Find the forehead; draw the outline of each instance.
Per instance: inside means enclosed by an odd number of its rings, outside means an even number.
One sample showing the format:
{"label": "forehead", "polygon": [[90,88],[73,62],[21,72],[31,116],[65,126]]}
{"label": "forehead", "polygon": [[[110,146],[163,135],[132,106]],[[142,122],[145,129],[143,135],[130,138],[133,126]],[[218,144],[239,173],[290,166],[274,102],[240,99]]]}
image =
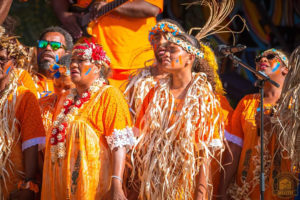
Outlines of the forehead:
{"label": "forehead", "polygon": [[60,42],[65,45],[65,39],[63,35],[61,33],[57,32],[48,32],[44,34],[42,38],[44,40],[51,41]]}

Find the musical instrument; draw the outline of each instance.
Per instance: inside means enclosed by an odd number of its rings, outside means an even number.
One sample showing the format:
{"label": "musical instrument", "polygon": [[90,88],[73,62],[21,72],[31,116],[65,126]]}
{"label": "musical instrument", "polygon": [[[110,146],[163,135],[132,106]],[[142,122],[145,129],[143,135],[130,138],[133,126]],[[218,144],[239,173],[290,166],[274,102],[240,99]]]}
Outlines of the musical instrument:
{"label": "musical instrument", "polygon": [[[93,19],[91,19],[90,8],[93,4],[96,1],[92,1],[92,3],[86,8],[81,8],[76,6],[72,6],[71,9],[71,11],[75,12],[86,13],[81,16],[79,16],[77,20],[79,25],[83,31],[85,33],[82,35],[86,36],[90,36],[88,33],[87,28],[89,23],[93,21]],[[114,9],[127,2],[129,0],[115,0],[106,4],[101,8],[96,16],[96,18],[102,17],[110,12]]]}

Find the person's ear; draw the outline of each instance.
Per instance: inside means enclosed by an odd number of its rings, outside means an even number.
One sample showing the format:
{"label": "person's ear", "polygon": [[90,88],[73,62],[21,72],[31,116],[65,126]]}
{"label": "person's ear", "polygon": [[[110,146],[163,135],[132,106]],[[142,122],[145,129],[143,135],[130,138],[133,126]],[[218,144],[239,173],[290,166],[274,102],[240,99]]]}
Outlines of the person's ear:
{"label": "person's ear", "polygon": [[195,55],[193,54],[189,54],[187,62],[187,64],[189,64],[193,63],[194,59],[195,59]]}
{"label": "person's ear", "polygon": [[290,71],[289,70],[285,65],[282,69],[282,74],[284,75],[288,75],[286,74]]}

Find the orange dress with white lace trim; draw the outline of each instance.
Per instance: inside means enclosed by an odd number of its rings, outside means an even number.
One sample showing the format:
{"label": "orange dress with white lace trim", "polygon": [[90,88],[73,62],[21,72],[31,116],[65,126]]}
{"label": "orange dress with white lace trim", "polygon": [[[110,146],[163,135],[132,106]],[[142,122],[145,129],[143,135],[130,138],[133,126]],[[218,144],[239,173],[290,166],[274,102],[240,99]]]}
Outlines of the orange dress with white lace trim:
{"label": "orange dress with white lace trim", "polygon": [[[24,179],[24,162],[23,151],[26,149],[39,144],[45,144],[45,132],[43,126],[39,108],[37,100],[34,94],[24,87],[20,86],[12,93],[8,95],[8,108],[13,108],[14,112],[11,113],[11,117],[7,118],[7,124],[10,130],[9,134],[14,135],[14,141],[12,145],[11,153],[7,161],[1,160],[0,177],[0,200],[3,194],[4,199],[8,199],[9,194],[17,189],[18,182]],[[0,107],[0,112],[4,112],[4,109]],[[5,152],[0,152],[0,154],[7,152],[7,148]],[[3,134],[8,134],[4,131],[8,130],[4,130]],[[15,129],[11,127],[14,124]],[[2,131],[0,126],[0,135]],[[1,144],[5,146],[4,142]],[[1,172],[6,171],[5,174]],[[1,154],[1,159],[3,158]],[[3,118],[0,120],[4,120]]]}
{"label": "orange dress with white lace trim", "polygon": [[[230,191],[234,194],[235,199],[259,199],[260,197],[260,138],[255,117],[259,110],[260,100],[260,94],[251,94],[245,96],[239,103],[234,112],[232,118],[232,127],[229,140],[230,141],[242,147],[236,178],[235,185],[230,187]],[[290,161],[281,157],[282,152],[284,156],[284,152],[278,151],[279,143],[276,133],[265,131],[265,140],[264,157],[265,179],[265,190],[264,195],[265,199],[293,199],[293,192],[298,192],[293,190],[298,188],[287,188],[286,186],[278,185],[276,184],[281,184],[279,179],[276,178],[277,175],[283,175],[282,177],[286,182],[284,184],[288,183],[287,187],[292,187],[293,183],[297,187],[292,179],[284,173],[291,173],[291,166]],[[271,104],[264,104],[265,113],[273,105]],[[288,195],[283,198],[275,194],[280,194],[280,192]]]}
{"label": "orange dress with white lace trim", "polygon": [[42,195],[43,200],[52,199],[50,200],[69,199],[102,199],[106,192],[109,191],[112,172],[112,163],[111,150],[116,146],[132,145],[133,132],[131,128],[132,124],[129,112],[128,106],[122,93],[117,89],[111,86],[102,86],[98,91],[91,95],[90,99],[78,109],[78,113],[74,115],[74,119],[69,121],[69,124],[66,130],[66,154],[64,158],[57,160],[53,162],[51,158],[51,140],[47,138],[43,176]]}

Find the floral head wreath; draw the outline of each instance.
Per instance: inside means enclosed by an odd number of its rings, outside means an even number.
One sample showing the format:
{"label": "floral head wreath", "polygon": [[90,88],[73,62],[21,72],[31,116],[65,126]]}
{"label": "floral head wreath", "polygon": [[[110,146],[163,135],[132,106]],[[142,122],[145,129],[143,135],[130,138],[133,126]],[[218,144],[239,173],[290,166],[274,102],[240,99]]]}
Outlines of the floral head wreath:
{"label": "floral head wreath", "polygon": [[271,53],[276,54],[285,65],[287,67],[289,67],[288,63],[289,64],[287,56],[285,56],[285,54],[279,50],[272,48],[273,49],[269,49],[261,53],[260,56],[261,56],[266,53]]}
{"label": "floral head wreath", "polygon": [[76,54],[82,56],[84,59],[89,60],[93,63],[100,65],[105,65],[103,66],[109,67],[110,63],[110,60],[105,51],[104,51],[102,46],[93,42],[90,42],[86,40],[85,39],[85,43],[82,43],[75,45],[72,51],[73,56],[74,55]]}
{"label": "floral head wreath", "polygon": [[183,33],[183,31],[181,31],[179,27],[174,24],[167,22],[158,22],[151,30],[149,33],[149,38],[150,44],[153,40],[153,38],[156,33],[169,33],[173,35],[174,36]]}
{"label": "floral head wreath", "polygon": [[168,41],[173,43],[181,47],[186,51],[191,54],[195,55],[198,58],[204,58],[204,53],[187,42],[170,34],[166,34],[168,35],[166,37]]}
{"label": "floral head wreath", "polygon": [[61,77],[62,76],[68,76],[70,75],[70,71],[66,66],[55,63],[51,65],[50,64],[49,70],[52,75],[53,73],[53,77],[57,79]]}

